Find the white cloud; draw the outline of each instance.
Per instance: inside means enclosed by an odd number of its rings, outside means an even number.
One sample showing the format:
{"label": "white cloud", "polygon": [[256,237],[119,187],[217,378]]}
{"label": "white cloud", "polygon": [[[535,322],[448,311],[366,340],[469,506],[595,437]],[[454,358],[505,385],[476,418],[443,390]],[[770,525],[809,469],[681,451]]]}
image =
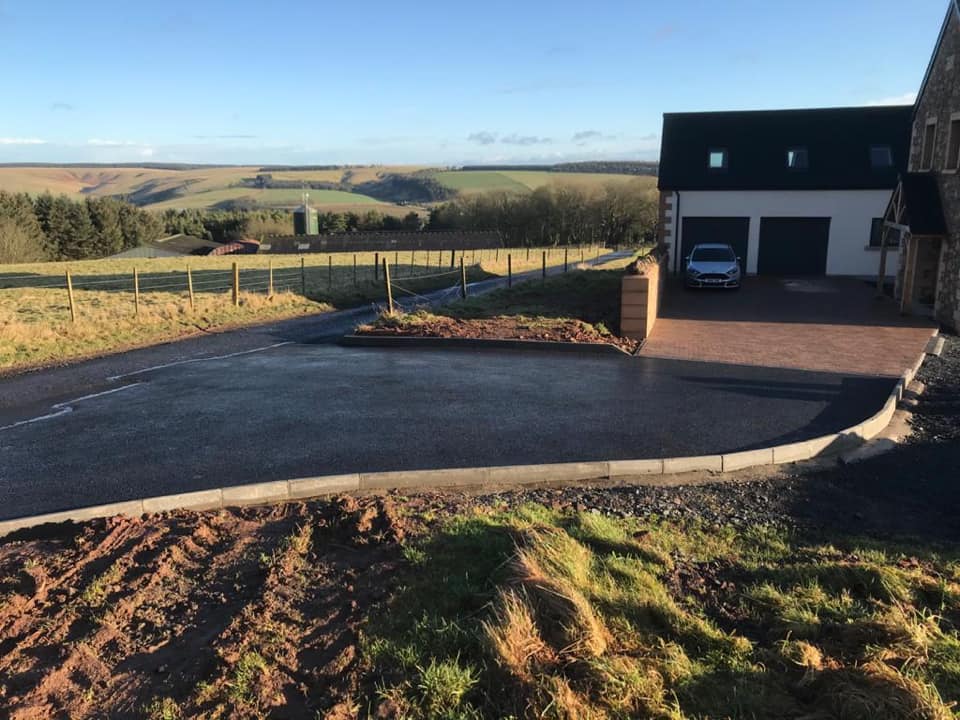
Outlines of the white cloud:
{"label": "white cloud", "polygon": [[113,147],[134,146],[139,144],[133,141],[93,138],[87,140],[87,145],[102,147]]}
{"label": "white cloud", "polygon": [[899,95],[886,97],[868,101],[866,103],[867,106],[911,105],[915,104],[917,94],[914,90],[913,92],[906,92]]}
{"label": "white cloud", "polygon": [[0,137],[0,145],[41,145],[46,144],[46,141],[38,138],[24,138],[4,137]]}
{"label": "white cloud", "polygon": [[154,156],[154,148],[150,147],[143,147],[139,152],[140,156],[147,158]]}

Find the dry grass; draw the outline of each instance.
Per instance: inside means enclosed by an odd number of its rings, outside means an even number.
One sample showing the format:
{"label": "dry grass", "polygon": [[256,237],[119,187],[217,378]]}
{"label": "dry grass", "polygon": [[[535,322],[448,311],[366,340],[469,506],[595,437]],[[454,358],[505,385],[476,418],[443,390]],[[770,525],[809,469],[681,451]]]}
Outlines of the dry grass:
{"label": "dry grass", "polygon": [[[356,275],[353,252],[304,256],[305,298],[302,293],[299,255],[131,259],[0,265],[0,371],[56,363],[163,342],[190,335],[354,306],[384,298],[383,280],[374,278],[374,253],[356,253]],[[450,270],[450,253],[424,252],[385,253],[400,299],[412,293],[457,285],[459,272]],[[506,252],[466,251],[470,280],[506,273]],[[514,272],[540,267],[540,254],[515,250]],[[64,276],[68,269],[72,273],[78,322],[71,322]],[[233,307],[230,294],[231,268],[236,261],[240,269],[240,307]],[[139,315],[134,312],[133,269],[140,272],[141,301]],[[195,290],[195,309],[190,309],[187,288],[187,267],[192,273]],[[267,297],[269,266],[274,268],[274,296]],[[561,262],[563,257],[553,250],[549,262]],[[421,280],[418,276],[443,274]]]}
{"label": "dry grass", "polygon": [[[955,559],[933,557],[918,564],[915,557],[804,543],[765,528],[737,535],[727,529],[610,519],[596,514],[562,514],[531,505],[515,511],[456,518],[416,549],[417,565],[403,581],[404,590],[372,620],[364,645],[371,674],[381,679],[381,696],[393,699],[405,718],[659,718],[665,720],[736,718],[943,720],[954,718],[960,691],[960,642],[954,622],[960,615]],[[427,696],[413,691],[425,659],[481,669],[475,684],[440,715],[431,712]],[[800,609],[817,621],[815,633],[798,639],[788,621]]]}

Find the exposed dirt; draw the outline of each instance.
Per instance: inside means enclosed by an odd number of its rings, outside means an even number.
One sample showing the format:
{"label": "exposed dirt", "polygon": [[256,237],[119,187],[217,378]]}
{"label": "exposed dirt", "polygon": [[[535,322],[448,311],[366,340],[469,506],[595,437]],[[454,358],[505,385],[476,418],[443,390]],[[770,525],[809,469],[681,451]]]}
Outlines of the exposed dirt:
{"label": "exposed dirt", "polygon": [[355,332],[360,335],[456,338],[512,339],[577,343],[602,343],[614,345],[630,353],[635,352],[639,345],[638,341],[610,334],[600,333],[591,325],[572,319],[535,319],[521,317],[499,316],[491,318],[474,318],[467,319],[438,316],[432,319],[397,327],[363,325]]}
{"label": "exposed dirt", "polygon": [[59,528],[47,537],[7,541],[0,548],[0,712],[9,718],[164,717],[165,703],[188,717],[253,717],[281,712],[284,717],[352,717],[357,657],[357,627],[365,610],[391,589],[390,579],[401,557],[398,542],[406,531],[389,499],[344,500],[212,513],[175,513],[138,519],[118,518]]}

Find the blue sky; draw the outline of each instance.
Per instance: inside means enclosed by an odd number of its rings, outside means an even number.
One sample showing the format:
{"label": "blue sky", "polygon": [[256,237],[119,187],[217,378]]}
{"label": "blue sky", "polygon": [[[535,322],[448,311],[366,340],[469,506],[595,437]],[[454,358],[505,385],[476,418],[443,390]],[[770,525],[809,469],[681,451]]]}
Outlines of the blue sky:
{"label": "blue sky", "polygon": [[919,85],[947,7],[947,0],[810,0],[789,3],[769,0],[584,2],[516,0],[509,2],[263,2],[199,0],[156,3],[0,0],[0,162],[43,162],[412,163],[540,162],[585,159],[656,159],[662,112],[908,103]]}

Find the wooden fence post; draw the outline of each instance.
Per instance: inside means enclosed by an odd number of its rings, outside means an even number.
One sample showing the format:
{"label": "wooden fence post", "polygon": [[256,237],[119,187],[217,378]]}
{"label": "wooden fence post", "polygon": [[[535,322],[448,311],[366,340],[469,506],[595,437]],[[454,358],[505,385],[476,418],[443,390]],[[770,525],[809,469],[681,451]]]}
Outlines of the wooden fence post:
{"label": "wooden fence post", "polygon": [[542,251],[542,279],[545,280],[546,278],[547,251]]}
{"label": "wooden fence post", "polygon": [[526,249],[526,260],[529,261],[530,257],[530,249],[529,245]]}
{"label": "wooden fence post", "polygon": [[268,264],[268,297],[272,297],[274,294],[274,278],[273,263],[271,258]]}
{"label": "wooden fence post", "polygon": [[357,257],[355,253],[353,255],[353,285],[356,286],[358,278],[357,277]]}
{"label": "wooden fence post", "polygon": [[328,255],[328,289],[332,287],[333,278],[332,263],[332,255]]}
{"label": "wooden fence post", "polygon": [[75,301],[72,282],[71,272],[67,269],[66,274],[66,284],[68,295],[69,306],[71,318],[71,322],[76,323],[76,312]]}
{"label": "wooden fence post", "polygon": [[564,273],[568,272],[568,249],[566,246],[564,249]]}
{"label": "wooden fence post", "polygon": [[192,311],[195,306],[194,291],[192,277],[192,272],[190,267],[188,264],[187,269],[187,286],[189,298],[189,304]]}
{"label": "wooden fence post", "polygon": [[233,274],[232,300],[234,306],[239,306],[239,292],[240,288],[238,263],[234,262],[232,266]]}
{"label": "wooden fence post", "polygon": [[375,251],[374,268],[374,279],[375,281],[379,279],[379,253]]}
{"label": "wooden fence post", "polygon": [[394,306],[388,261],[385,257],[383,260],[383,266],[388,306],[388,313],[393,316],[394,313]]}
{"label": "wooden fence post", "polygon": [[414,275],[415,259],[415,255],[416,251],[412,249],[411,253],[410,266],[410,271],[409,273],[411,276]]}
{"label": "wooden fence post", "polygon": [[508,283],[508,287],[512,287],[512,256],[509,252],[507,255]]}
{"label": "wooden fence post", "polygon": [[450,268],[454,268],[455,266],[455,249],[451,250],[450,263]]}
{"label": "wooden fence post", "polygon": [[464,261],[463,257],[461,255],[460,262],[460,266],[461,294],[462,298],[467,298],[467,289],[465,268]]}
{"label": "wooden fence post", "polygon": [[139,276],[137,267],[134,267],[133,272],[134,291],[135,309],[135,315],[139,315],[140,303]]}

